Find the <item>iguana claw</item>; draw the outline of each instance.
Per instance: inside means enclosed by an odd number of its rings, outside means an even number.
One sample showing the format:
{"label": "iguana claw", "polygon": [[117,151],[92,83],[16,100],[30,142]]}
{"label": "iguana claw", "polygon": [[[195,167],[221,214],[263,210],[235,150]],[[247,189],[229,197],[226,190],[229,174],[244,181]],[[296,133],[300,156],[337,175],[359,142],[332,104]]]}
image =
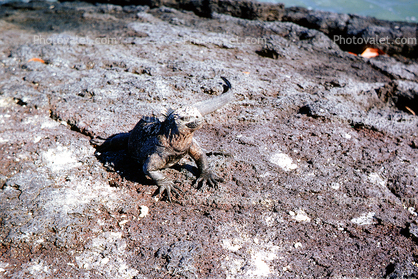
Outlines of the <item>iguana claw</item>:
{"label": "iguana claw", "polygon": [[[199,189],[202,190],[206,189],[208,185],[211,187],[216,188],[219,182],[224,182],[224,179],[221,178],[211,171],[208,170],[201,173],[198,179],[195,180],[194,186]],[[199,185],[199,184],[201,184],[200,188]]]}
{"label": "iguana claw", "polygon": [[179,192],[183,192],[179,187],[175,185],[172,181],[165,180],[163,181],[157,181],[157,186],[159,187],[158,192],[153,196],[162,196],[166,191],[166,196],[168,200],[170,203],[172,202],[171,197],[171,192],[173,192],[177,197],[181,195],[180,194]]}

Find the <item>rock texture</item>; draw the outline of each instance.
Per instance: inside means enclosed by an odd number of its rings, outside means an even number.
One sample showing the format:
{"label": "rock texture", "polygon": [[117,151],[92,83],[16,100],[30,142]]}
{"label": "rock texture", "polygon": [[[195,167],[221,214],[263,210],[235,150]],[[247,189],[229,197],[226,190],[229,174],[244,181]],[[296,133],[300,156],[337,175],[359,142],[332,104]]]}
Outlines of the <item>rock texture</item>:
{"label": "rock texture", "polygon": [[173,0],[91,0],[90,2],[110,3],[128,6],[131,5],[145,5],[152,8],[164,6],[179,9],[191,11],[200,16],[207,17],[211,17],[213,13],[225,14],[240,18],[254,20],[281,21],[292,22],[305,27],[321,31],[328,36],[344,50],[361,54],[367,46],[377,48],[391,55],[400,55],[412,58],[418,58],[418,23],[392,22],[371,17],[360,16],[353,14],[344,14],[306,9],[301,7],[295,7],[285,8],[283,4],[262,3],[251,0],[183,0],[179,1]]}
{"label": "rock texture", "polygon": [[[212,12],[210,18],[166,7],[95,5],[79,2],[50,3],[34,2],[9,4],[0,8],[0,222],[0,275],[5,278],[372,278],[415,278],[418,274],[417,221],[418,152],[417,105],[418,65],[416,60],[396,56],[367,59],[345,52],[323,32],[289,22],[250,20]],[[226,180],[217,190],[199,191],[192,187],[196,170],[191,160],[187,159],[164,173],[185,192],[175,203],[156,201],[152,196],[158,187],[141,174],[125,152],[109,153],[110,162],[96,157],[89,141],[94,136],[105,137],[132,129],[142,115],[158,114],[166,107],[190,104],[211,98],[220,93],[219,76],[227,76],[233,85],[236,99],[226,107],[206,117],[206,124],[195,136],[207,153],[211,167]]]}
{"label": "rock texture", "polygon": [[288,21],[323,32],[336,42],[345,50],[360,53],[367,47],[376,47],[391,55],[400,54],[407,57],[418,58],[418,45],[417,41],[418,33],[418,24],[414,23],[398,22],[392,22],[369,17],[354,15],[348,15],[329,12],[310,10],[298,7],[285,8],[284,16],[280,19],[284,21]]}

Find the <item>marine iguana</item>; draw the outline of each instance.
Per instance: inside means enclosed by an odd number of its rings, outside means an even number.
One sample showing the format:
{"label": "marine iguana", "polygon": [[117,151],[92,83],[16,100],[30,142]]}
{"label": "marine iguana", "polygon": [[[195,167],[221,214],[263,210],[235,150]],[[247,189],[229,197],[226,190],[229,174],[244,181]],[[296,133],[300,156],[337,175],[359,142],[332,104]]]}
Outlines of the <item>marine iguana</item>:
{"label": "marine iguana", "polygon": [[159,187],[157,195],[162,195],[165,191],[168,199],[171,203],[171,191],[179,195],[177,190],[181,191],[175,184],[164,176],[161,170],[175,165],[180,159],[187,155],[191,156],[197,164],[200,174],[194,183],[197,187],[201,184],[200,190],[208,186],[214,187],[220,182],[224,180],[210,170],[206,155],[193,137],[194,132],[202,127],[204,121],[203,116],[208,114],[222,107],[233,99],[233,93],[228,89],[231,89],[231,84],[226,78],[221,77],[225,83],[223,93],[218,96],[191,106],[187,106],[176,109],[168,109],[164,115],[164,120],[160,121],[157,117],[143,116],[131,132],[118,134],[107,139],[95,138],[90,141],[99,152],[112,151],[127,149],[130,157],[142,165],[143,172],[151,178]]}

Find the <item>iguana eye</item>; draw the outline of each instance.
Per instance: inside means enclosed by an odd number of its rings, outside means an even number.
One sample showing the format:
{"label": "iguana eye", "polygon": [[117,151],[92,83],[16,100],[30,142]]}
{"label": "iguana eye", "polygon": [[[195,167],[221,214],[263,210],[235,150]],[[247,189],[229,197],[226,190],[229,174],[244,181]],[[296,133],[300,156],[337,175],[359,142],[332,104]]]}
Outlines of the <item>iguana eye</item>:
{"label": "iguana eye", "polygon": [[186,122],[190,121],[190,117],[180,117],[180,120]]}

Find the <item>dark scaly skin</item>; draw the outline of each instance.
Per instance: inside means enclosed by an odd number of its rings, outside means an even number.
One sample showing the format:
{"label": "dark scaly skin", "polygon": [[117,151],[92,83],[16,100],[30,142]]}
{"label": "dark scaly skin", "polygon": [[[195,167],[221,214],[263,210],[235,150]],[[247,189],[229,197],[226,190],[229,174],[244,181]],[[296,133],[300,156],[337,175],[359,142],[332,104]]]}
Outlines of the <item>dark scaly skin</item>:
{"label": "dark scaly skin", "polygon": [[[200,189],[204,189],[208,186],[212,187],[216,187],[218,183],[224,180],[210,170],[206,155],[195,140],[193,138],[194,132],[202,127],[204,121],[202,116],[197,108],[192,106],[188,106],[175,110],[169,110],[165,120],[161,122],[158,118],[152,117],[143,117],[129,133],[123,133],[111,137],[106,140],[100,139],[92,139],[91,141],[96,147],[98,151],[105,151],[121,149],[127,147],[130,157],[142,164],[144,173],[154,180],[159,188],[158,196],[166,192],[167,198],[171,203],[171,191],[178,195],[181,190],[171,181],[164,176],[161,170],[172,166],[185,156],[190,155],[197,164],[200,174],[195,183],[196,188],[200,185]],[[228,86],[225,92],[230,88],[229,82],[224,78]]]}
{"label": "dark scaly skin", "polygon": [[200,172],[200,177],[196,180],[197,184],[201,182],[204,189],[207,184],[214,187],[222,180],[210,170],[208,164],[206,156],[193,137],[194,132],[203,126],[203,118],[195,107],[185,107],[171,113],[161,125],[157,125],[160,129],[158,132],[153,129],[148,129],[141,122],[131,131],[128,144],[128,149],[131,157],[143,164],[143,169],[144,173],[153,179],[159,187],[158,195],[166,192],[168,200],[171,201],[171,191],[178,195],[178,189],[173,182],[165,178],[161,170],[165,168],[170,167],[177,163],[180,159],[189,154],[195,160]]}

